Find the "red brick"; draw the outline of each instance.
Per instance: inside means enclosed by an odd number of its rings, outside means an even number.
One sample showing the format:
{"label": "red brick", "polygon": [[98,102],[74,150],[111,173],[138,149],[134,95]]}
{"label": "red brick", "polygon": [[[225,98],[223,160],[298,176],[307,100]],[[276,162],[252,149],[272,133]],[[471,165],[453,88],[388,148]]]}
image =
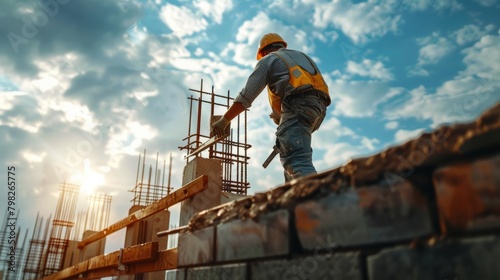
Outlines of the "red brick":
{"label": "red brick", "polygon": [[257,222],[251,219],[244,220],[237,220],[218,225],[217,230],[216,246],[217,250],[217,261],[225,261],[247,259],[280,255],[289,253],[289,214],[287,210],[280,210],[275,212],[264,214],[259,217]]}
{"label": "red brick", "polygon": [[300,241],[304,249],[313,250],[320,246],[335,247],[340,246],[344,247],[357,246],[406,240],[430,234],[432,229],[428,205],[424,197],[417,188],[407,181],[395,184],[392,188],[380,185],[351,189],[338,193],[332,193],[325,197],[319,199],[315,198],[299,204],[295,208],[295,223]]}
{"label": "red brick", "polygon": [[458,163],[449,165],[436,170],[433,177],[435,187],[439,213],[440,217],[441,230],[445,233],[449,233],[470,232],[478,230],[496,230],[500,229],[500,154],[492,157],[477,160],[467,163]]}

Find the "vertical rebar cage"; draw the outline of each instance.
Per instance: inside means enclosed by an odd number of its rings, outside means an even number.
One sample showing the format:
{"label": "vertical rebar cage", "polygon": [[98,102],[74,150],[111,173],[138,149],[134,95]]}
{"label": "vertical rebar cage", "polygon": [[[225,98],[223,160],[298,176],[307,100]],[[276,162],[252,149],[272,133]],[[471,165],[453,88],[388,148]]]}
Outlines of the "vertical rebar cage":
{"label": "vertical rebar cage", "polygon": [[[170,193],[173,188],[170,185],[170,177],[172,161],[172,158],[170,154],[170,165],[169,170],[168,185],[165,185],[165,175],[166,159],[163,163],[163,172],[158,167],[158,159],[159,155],[157,152],[155,170],[153,176],[153,168],[150,164],[147,177],[145,179],[146,166],[145,162],[146,154],[146,150],[144,150],[144,154],[139,156],[137,169],[136,182],[134,188],[128,191],[133,193],[132,201],[134,206],[146,206],[158,201]],[[142,160],[142,169],[141,166],[141,158]]]}
{"label": "vertical rebar cage", "polygon": [[[249,185],[247,175],[247,168],[249,159],[248,154],[249,145],[247,139],[247,110],[239,116],[231,122],[231,127],[229,136],[211,147],[205,154],[208,153],[208,158],[219,159],[222,164],[222,191],[225,192],[246,195]],[[214,115],[215,107],[223,107],[227,109],[235,98],[230,97],[230,90],[227,95],[215,94],[213,85],[210,92],[203,91],[203,79],[201,81],[199,90],[193,89],[188,89],[196,93],[198,97],[190,96],[190,109],[188,125],[188,136],[182,140],[188,143],[184,146],[178,148],[181,150],[186,150],[187,155],[194,151],[203,143],[212,137],[210,130],[211,124],[221,116]],[[209,105],[208,134],[202,134],[202,118],[204,110]],[[193,124],[193,114],[196,114],[196,122]],[[204,153],[194,155],[197,157]],[[186,161],[190,160],[186,155]]]}
{"label": "vertical rebar cage", "polygon": [[65,183],[61,184],[61,192],[59,197],[56,211],[52,225],[50,237],[47,246],[47,250],[45,254],[45,260],[44,265],[42,268],[42,276],[47,276],[61,270],[64,262],[64,259],[69,243],[71,231],[74,225],[74,221],[79,191],[80,187],[76,185]]}
{"label": "vertical rebar cage", "polygon": [[41,273],[43,254],[45,250],[46,242],[48,235],[48,231],[50,227],[51,219],[51,215],[46,222],[44,229],[43,228],[43,217],[41,217],[37,214],[35,225],[33,232],[32,237],[29,242],[29,247],[24,266],[22,279],[25,280],[34,279],[38,279]]}

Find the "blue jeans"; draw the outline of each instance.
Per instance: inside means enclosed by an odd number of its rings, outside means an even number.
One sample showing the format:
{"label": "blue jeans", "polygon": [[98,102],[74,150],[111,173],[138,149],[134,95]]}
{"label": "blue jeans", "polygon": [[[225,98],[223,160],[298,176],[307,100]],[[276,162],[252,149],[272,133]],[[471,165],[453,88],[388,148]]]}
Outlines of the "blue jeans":
{"label": "blue jeans", "polygon": [[313,165],[312,160],[311,135],[314,131],[318,129],[326,114],[326,102],[319,97],[322,93],[311,92],[289,97],[282,103],[281,110],[281,117],[276,134],[276,144],[280,152],[280,158],[284,171],[286,181],[310,174],[315,174],[316,170]]}

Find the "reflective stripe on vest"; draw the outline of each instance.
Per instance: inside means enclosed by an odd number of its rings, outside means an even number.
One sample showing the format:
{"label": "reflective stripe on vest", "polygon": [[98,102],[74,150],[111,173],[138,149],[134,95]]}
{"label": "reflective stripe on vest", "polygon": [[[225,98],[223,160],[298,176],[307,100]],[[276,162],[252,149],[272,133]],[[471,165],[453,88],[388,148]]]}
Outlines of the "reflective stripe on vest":
{"label": "reflective stripe on vest", "polygon": [[[328,88],[322,76],[315,63],[307,56],[301,52],[288,50],[284,49],[280,49],[272,53],[278,56],[287,66],[289,70],[289,81],[285,91],[286,96],[293,94],[297,94],[311,90],[315,90],[323,92],[330,101]],[[277,94],[273,93],[268,86],[268,97],[272,110],[277,117],[281,117],[281,97]],[[312,73],[304,68],[308,68],[315,72]],[[298,61],[302,64],[300,65],[296,62]]]}

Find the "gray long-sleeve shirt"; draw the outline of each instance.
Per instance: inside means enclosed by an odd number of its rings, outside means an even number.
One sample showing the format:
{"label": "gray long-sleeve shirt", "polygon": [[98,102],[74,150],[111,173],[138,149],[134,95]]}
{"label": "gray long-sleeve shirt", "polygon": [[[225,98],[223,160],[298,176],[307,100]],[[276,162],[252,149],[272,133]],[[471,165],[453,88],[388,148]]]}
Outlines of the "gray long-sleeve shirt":
{"label": "gray long-sleeve shirt", "polygon": [[237,96],[233,102],[240,102],[245,108],[249,108],[253,102],[268,84],[271,90],[282,97],[284,95],[286,86],[289,81],[289,70],[285,63],[276,55],[269,54],[259,60],[252,73],[248,79],[245,86]]}

